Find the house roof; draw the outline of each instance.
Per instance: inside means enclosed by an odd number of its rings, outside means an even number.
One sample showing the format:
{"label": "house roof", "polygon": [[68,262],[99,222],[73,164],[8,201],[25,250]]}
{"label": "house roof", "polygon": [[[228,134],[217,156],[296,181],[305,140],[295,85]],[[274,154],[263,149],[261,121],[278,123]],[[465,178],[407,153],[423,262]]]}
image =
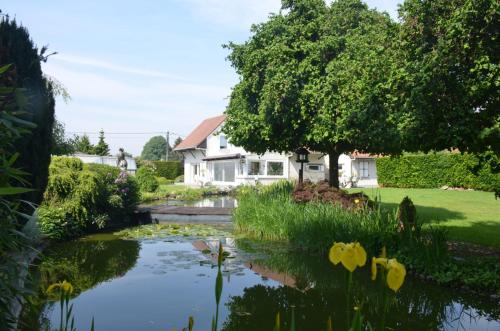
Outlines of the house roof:
{"label": "house roof", "polygon": [[175,151],[187,150],[196,148],[204,142],[206,138],[222,124],[226,118],[226,114],[206,119],[197,126],[181,143],[174,148]]}
{"label": "house roof", "polygon": [[380,155],[374,154],[365,153],[361,153],[357,151],[353,151],[355,152],[349,154],[352,159],[358,159],[356,158],[364,159],[362,158],[369,159],[376,158],[380,157]]}

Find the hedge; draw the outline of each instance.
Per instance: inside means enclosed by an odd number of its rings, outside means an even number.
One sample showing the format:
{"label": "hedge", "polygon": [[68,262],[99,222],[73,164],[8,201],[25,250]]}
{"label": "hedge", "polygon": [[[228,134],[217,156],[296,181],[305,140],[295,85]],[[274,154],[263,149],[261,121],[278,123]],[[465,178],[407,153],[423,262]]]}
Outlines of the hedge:
{"label": "hedge", "polygon": [[172,180],[179,176],[183,174],[183,169],[181,161],[152,161],[153,165],[154,165],[155,175],[159,177],[163,177],[167,179],[171,179]]}
{"label": "hedge", "polygon": [[477,156],[471,154],[449,153],[434,153],[432,154],[408,154],[397,157],[388,157],[378,158],[376,162],[378,182],[380,186],[389,187],[412,188],[439,188],[444,186],[470,188],[478,190],[491,191],[500,186],[500,173],[493,173],[489,164],[480,162]]}

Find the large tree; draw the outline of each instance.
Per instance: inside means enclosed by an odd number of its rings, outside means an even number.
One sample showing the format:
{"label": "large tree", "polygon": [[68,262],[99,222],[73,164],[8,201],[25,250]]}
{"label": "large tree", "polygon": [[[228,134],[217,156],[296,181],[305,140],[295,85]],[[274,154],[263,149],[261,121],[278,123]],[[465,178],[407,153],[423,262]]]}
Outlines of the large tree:
{"label": "large tree", "polygon": [[[153,136],[144,146],[141,154],[141,158],[145,160],[150,160],[155,161],[165,159],[166,153],[167,143],[165,137],[161,136]],[[169,153],[172,149],[169,145]]]}
{"label": "large tree", "polygon": [[400,10],[401,30],[399,45],[400,57],[404,60],[400,69],[393,72],[393,84],[395,107],[401,110],[401,131],[406,149],[426,151],[450,148],[457,148],[462,151],[482,152],[486,150],[492,150],[498,154],[500,150],[500,19],[500,2],[496,0],[436,0],[430,1],[406,0]]}
{"label": "large tree", "polygon": [[[41,67],[41,62],[47,60],[46,47],[39,49],[35,46],[29,35],[28,31],[14,20],[10,20],[7,15],[0,19],[0,64],[12,64],[15,73],[5,85],[9,87],[24,88],[28,99],[28,103],[20,117],[37,125],[30,132],[17,139],[13,147],[13,151],[19,153],[19,157],[16,162],[16,166],[29,173],[28,179],[35,191],[27,194],[24,199],[36,203],[40,202],[48,180],[48,166],[50,162],[50,156],[52,140],[52,128],[54,121],[54,114],[55,102],[53,94],[52,84],[44,77]],[[1,126],[0,130],[4,130]]]}
{"label": "large tree", "polygon": [[281,13],[271,16],[267,22],[252,27],[253,36],[243,44],[230,43],[227,47],[232,51],[228,57],[241,80],[234,88],[226,112],[228,116],[224,129],[234,144],[242,146],[252,152],[263,153],[267,150],[289,152],[303,146],[329,155],[330,184],[338,187],[338,158],[340,154],[356,150],[375,153],[398,152],[400,147],[394,117],[387,106],[388,74],[396,63],[393,44],[397,33],[397,25],[385,14],[372,10],[358,0],[338,0],[329,6],[322,0],[283,0]]}
{"label": "large tree", "polygon": [[109,146],[105,141],[104,131],[101,128],[101,130],[99,133],[99,137],[98,142],[94,147],[94,153],[97,155],[104,156],[108,156],[110,151]]}

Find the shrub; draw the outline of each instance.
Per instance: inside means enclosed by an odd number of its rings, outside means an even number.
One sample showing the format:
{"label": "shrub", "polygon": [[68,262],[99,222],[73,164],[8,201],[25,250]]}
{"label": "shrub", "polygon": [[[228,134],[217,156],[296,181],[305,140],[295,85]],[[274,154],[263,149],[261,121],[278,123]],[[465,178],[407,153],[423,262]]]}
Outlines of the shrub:
{"label": "shrub", "polygon": [[174,183],[174,180],[170,179],[167,179],[163,177],[156,177],[157,181],[158,181],[159,185],[170,185]]}
{"label": "shrub", "polygon": [[418,188],[438,188],[444,186],[459,187],[490,191],[500,186],[500,173],[494,173],[488,163],[483,162],[476,156],[471,154],[447,153],[435,153],[433,154],[408,154],[398,157],[386,157],[377,159],[377,174],[379,185],[387,187]]}
{"label": "shrub", "polygon": [[159,185],[158,181],[155,176],[153,170],[149,167],[142,167],[137,170],[136,177],[136,179],[138,183],[141,190],[141,191],[148,192],[153,192],[157,190]]}
{"label": "shrub", "polygon": [[152,161],[152,163],[154,167],[154,172],[156,176],[161,177],[172,180],[179,176],[183,173],[182,163],[179,161]]}
{"label": "shrub", "polygon": [[184,181],[184,175],[179,175],[181,176],[176,177],[174,181],[174,183],[183,183]]}
{"label": "shrub", "polygon": [[78,236],[84,233],[109,226],[110,221],[125,224],[139,202],[139,193],[138,186],[134,178],[114,167],[104,165],[84,164],[76,158],[60,157],[53,157],[49,171],[50,173],[48,186],[44,194],[45,198],[43,203],[38,210],[39,220],[42,232],[55,239],[65,239]]}

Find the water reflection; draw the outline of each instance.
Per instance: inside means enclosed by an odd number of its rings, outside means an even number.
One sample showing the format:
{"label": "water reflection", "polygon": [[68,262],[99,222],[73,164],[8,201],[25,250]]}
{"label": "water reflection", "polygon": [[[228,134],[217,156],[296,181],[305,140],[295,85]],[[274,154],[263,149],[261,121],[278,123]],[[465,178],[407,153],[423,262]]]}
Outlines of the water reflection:
{"label": "water reflection", "polygon": [[[171,237],[138,241],[108,240],[112,238],[94,236],[89,239],[77,241],[53,247],[40,262],[38,277],[39,295],[34,297],[35,308],[25,313],[26,330],[39,330],[44,318],[58,324],[58,307],[46,303],[43,291],[50,283],[66,279],[75,285],[77,292],[74,302],[77,329],[87,330],[91,319],[95,317],[97,330],[161,330],[182,329],[190,315],[195,318],[195,330],[209,330],[215,309],[214,288],[218,264],[211,253],[215,252],[220,238]],[[328,317],[332,317],[334,330],[345,330],[348,320],[346,312],[351,308],[346,295],[346,274],[342,268],[335,268],[325,258],[289,250],[287,246],[266,242],[221,238],[229,255],[222,268],[223,287],[220,305],[219,329],[228,331],[271,330],[278,310],[282,320],[282,330],[289,330],[293,307],[298,330],[325,330]],[[391,298],[386,325],[388,330],[500,330],[499,308],[484,300],[414,280],[409,277],[399,293]],[[361,306],[364,316],[376,329],[381,313],[381,288],[371,281],[367,272],[355,272],[354,304]]]}
{"label": "water reflection", "polygon": [[237,207],[237,201],[234,197],[228,196],[221,196],[217,197],[208,197],[203,199],[197,200],[158,200],[147,204],[150,205],[159,206],[163,205],[168,206],[176,206],[199,207],[205,207],[228,208],[233,208]]}
{"label": "water reflection", "polygon": [[[271,249],[267,258],[254,261],[247,264],[253,270],[286,286],[274,287],[261,285],[245,288],[242,296],[232,296],[228,304],[230,313],[224,325],[224,330],[252,330],[269,328],[279,310],[286,329],[290,326],[291,308],[295,308],[297,330],[325,330],[327,318],[332,317],[334,329],[342,330],[347,329],[347,311],[353,307],[347,305],[346,276],[347,272],[341,268],[335,268],[322,257],[291,251],[275,251]],[[500,309],[486,300],[422,282],[409,277],[397,295],[390,296],[386,327],[395,330],[500,330]],[[382,313],[382,290],[385,285],[371,281],[368,272],[355,272],[354,304],[361,307],[365,317],[375,329]],[[240,247],[249,249],[249,241],[239,241]]]}

